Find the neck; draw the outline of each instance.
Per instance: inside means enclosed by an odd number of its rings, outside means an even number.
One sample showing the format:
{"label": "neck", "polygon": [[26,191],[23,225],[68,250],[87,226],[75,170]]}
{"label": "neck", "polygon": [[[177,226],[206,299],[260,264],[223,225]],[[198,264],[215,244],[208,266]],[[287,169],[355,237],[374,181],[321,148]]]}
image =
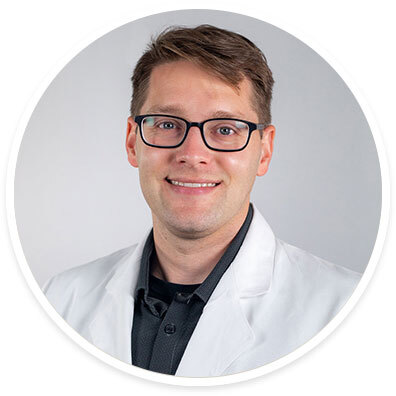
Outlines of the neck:
{"label": "neck", "polygon": [[194,239],[188,238],[183,238],[180,234],[176,235],[173,233],[153,215],[153,222],[154,240],[156,252],[156,256],[151,268],[151,273],[155,276],[163,280],[174,283],[183,284],[197,284],[202,283],[214,268],[241,227],[247,215],[248,210],[248,206],[230,221],[218,230],[208,235]]}

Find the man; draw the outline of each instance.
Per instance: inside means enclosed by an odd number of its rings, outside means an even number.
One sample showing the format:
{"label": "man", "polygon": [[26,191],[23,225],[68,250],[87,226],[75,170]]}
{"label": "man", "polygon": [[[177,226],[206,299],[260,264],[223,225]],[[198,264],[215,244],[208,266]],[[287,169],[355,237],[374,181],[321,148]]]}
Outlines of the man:
{"label": "man", "polygon": [[166,31],[154,40],[140,59],[134,71],[131,116],[128,120],[126,146],[129,163],[139,170],[141,189],[152,213],[153,227],[138,244],[57,276],[45,286],[46,295],[63,318],[84,337],[102,350],[121,360],[152,371],[183,376],[216,376],[236,373],[261,366],[289,353],[310,339],[328,323],[346,302],[360,278],[359,274],[327,262],[275,238],[263,217],[250,202],[250,193],[256,177],[266,174],[272,156],[275,127],[271,125],[270,106],[273,78],[263,53],[252,43],[238,34],[206,25],[195,28],[175,28]]}

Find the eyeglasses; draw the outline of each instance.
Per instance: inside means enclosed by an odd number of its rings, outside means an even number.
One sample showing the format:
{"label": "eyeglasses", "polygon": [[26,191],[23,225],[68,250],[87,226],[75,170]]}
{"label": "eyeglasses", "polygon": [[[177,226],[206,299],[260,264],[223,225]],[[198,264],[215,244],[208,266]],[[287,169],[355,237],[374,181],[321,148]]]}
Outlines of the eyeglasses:
{"label": "eyeglasses", "polygon": [[228,152],[241,151],[248,145],[251,134],[254,130],[261,130],[265,128],[266,124],[258,124],[243,120],[230,118],[214,118],[206,120],[202,122],[190,122],[182,118],[170,115],[157,114],[137,115],[134,119],[139,126],[141,138],[146,145],[159,148],[175,148],[181,146],[185,140],[191,127],[199,127],[202,138],[205,144],[209,149],[217,151]]}

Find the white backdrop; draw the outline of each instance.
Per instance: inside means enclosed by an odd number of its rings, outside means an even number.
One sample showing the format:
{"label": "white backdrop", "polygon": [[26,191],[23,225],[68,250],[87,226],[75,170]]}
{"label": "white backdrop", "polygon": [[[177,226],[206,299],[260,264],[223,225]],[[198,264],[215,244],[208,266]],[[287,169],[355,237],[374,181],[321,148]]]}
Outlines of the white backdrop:
{"label": "white backdrop", "polygon": [[[269,392],[274,395],[300,391],[307,395],[343,393],[366,394],[375,392],[379,394],[392,394],[395,390],[393,375],[394,368],[387,359],[395,350],[394,336],[396,328],[392,314],[395,292],[393,288],[395,248],[389,243],[395,237],[392,223],[379,268],[361,301],[343,324],[332,336],[302,359],[277,372],[245,384],[231,385],[217,389],[220,393]],[[126,394],[151,390],[172,393],[183,391],[133,378],[109,368],[72,343],[47,317],[28,289],[14,258],[5,223],[1,229],[2,267],[1,307],[3,320],[1,351],[7,374],[3,379],[1,387],[12,389],[14,393],[38,391],[44,395],[88,392],[98,395],[114,392]],[[40,81],[57,61],[83,38],[89,35],[96,37],[95,30],[107,31],[103,25],[115,25],[144,15],[169,9],[171,2],[165,8],[149,2],[140,10],[129,2],[115,1],[110,4],[88,1],[83,4],[71,1],[67,3],[38,1],[33,4],[21,0],[1,13],[1,42],[6,61],[2,65],[1,81],[2,91],[1,96],[3,127],[1,150],[3,181],[14,129],[21,114]],[[390,10],[386,8],[386,2],[377,2],[376,8],[351,1],[347,7],[336,1],[330,2],[275,2],[266,2],[265,9],[249,7],[249,15],[262,18],[289,31],[313,46],[318,43],[335,56],[354,79],[371,105],[382,130],[392,169],[395,154],[394,119],[395,63],[392,39],[395,33]],[[224,9],[222,2],[211,1],[201,6]],[[248,12],[245,6],[228,6],[227,10],[243,13]],[[174,8],[181,8],[185,5],[175,3]]]}

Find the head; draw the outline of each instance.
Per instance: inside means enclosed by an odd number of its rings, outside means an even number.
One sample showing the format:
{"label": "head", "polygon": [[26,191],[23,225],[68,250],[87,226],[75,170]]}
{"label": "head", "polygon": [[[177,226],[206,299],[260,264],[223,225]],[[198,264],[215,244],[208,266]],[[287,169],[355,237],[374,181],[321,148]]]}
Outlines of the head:
{"label": "head", "polygon": [[[261,51],[249,40],[238,34],[211,26],[204,25],[194,28],[174,28],[161,33],[150,45],[138,62],[133,75],[133,95],[131,105],[131,116],[128,120],[127,143],[128,161],[139,170],[140,182],[144,196],[152,211],[154,224],[160,223],[176,234],[192,238],[210,234],[233,222],[240,223],[246,214],[255,177],[266,174],[271,157],[275,130],[271,123],[270,105],[273,81],[271,72]],[[205,146],[198,127],[192,127],[182,145],[172,149],[147,146],[142,140],[134,119],[137,114],[165,114],[184,118],[191,122],[201,122],[207,119],[220,117],[235,118],[267,125],[263,130],[252,132],[249,143],[244,150],[236,152],[216,152]]]}

